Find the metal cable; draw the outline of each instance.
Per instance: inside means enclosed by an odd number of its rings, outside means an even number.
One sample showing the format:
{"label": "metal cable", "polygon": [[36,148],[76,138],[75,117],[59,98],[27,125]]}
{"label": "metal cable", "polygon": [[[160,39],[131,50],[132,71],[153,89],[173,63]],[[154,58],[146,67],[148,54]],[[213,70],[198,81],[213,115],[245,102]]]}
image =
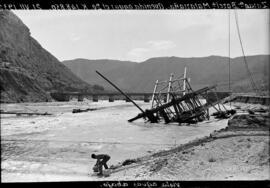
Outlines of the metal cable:
{"label": "metal cable", "polygon": [[243,56],[244,57],[244,61],[246,68],[250,81],[252,89],[256,92],[254,93],[259,93],[256,91],[258,91],[255,83],[251,72],[248,66],[246,58],[243,47],[242,39],[241,38],[239,25],[237,12],[235,9],[235,17],[237,29],[239,39],[240,43]]}

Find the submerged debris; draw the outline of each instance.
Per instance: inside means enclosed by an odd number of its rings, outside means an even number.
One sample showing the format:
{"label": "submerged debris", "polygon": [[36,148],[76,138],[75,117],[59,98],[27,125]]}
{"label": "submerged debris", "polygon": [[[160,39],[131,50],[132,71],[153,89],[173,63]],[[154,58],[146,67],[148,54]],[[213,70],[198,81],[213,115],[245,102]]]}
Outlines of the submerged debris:
{"label": "submerged debris", "polygon": [[10,112],[6,111],[2,111],[1,109],[0,114],[14,114],[18,116],[25,115],[31,116],[34,115],[53,115],[47,112],[43,113],[33,112],[20,112],[8,111]]}
{"label": "submerged debris", "polygon": [[91,111],[98,110],[95,108],[89,108],[85,109],[74,109],[73,108],[72,113],[78,113]]}
{"label": "submerged debris", "polygon": [[231,110],[221,111],[214,112],[212,115],[216,117],[214,118],[221,119],[225,119],[230,117],[230,116],[235,114],[236,112],[236,110],[232,109]]}

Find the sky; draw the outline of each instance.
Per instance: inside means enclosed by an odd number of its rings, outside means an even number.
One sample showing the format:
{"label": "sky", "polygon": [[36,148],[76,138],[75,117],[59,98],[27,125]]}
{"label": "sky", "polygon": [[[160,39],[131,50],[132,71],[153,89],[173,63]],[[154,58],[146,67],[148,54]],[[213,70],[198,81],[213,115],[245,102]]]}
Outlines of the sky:
{"label": "sky", "polygon": [[[230,37],[230,57],[235,57],[242,56],[241,48],[237,32],[234,10],[217,10],[214,9],[210,10],[114,10],[15,10],[13,11],[26,25],[30,30],[32,36],[48,51],[61,61],[79,58],[92,59],[106,59],[125,60],[141,62],[153,57],[169,56],[186,57],[202,57],[214,55],[225,56],[229,57],[229,35]],[[245,55],[269,54],[269,9],[243,9],[237,11],[240,31],[244,49]]]}

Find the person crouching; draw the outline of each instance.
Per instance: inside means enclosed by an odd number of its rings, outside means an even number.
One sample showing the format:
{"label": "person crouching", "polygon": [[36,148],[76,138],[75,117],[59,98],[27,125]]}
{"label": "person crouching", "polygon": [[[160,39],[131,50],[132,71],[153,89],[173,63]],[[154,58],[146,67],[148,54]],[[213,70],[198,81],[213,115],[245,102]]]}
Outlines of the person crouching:
{"label": "person crouching", "polygon": [[107,163],[110,159],[110,156],[106,154],[101,154],[95,155],[97,154],[93,154],[90,156],[94,159],[97,159],[96,165],[98,166],[98,172],[100,172],[96,175],[103,175],[103,172],[102,167],[104,166],[105,169],[108,169]]}

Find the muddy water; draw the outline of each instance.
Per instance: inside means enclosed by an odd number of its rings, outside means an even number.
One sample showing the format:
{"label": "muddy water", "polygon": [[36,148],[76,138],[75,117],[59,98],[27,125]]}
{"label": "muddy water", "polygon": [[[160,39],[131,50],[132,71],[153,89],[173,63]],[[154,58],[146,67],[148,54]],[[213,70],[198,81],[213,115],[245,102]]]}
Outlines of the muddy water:
{"label": "muddy water", "polygon": [[[0,109],[11,110],[29,110],[43,112],[51,112],[55,115],[49,116],[34,116],[30,117],[7,115],[1,117],[1,138],[2,143],[1,147],[4,158],[2,162],[3,169],[2,173],[6,173],[7,182],[9,173],[18,173],[22,175],[26,173],[40,173],[47,176],[52,174],[61,175],[70,175],[85,176],[95,161],[90,158],[91,153],[106,153],[110,155],[111,159],[109,165],[122,161],[129,158],[134,158],[162,150],[169,149],[177,145],[185,143],[196,138],[207,136],[213,131],[226,127],[228,120],[222,120],[218,121],[213,119],[196,125],[180,126],[176,124],[156,124],[144,123],[143,119],[130,123],[127,120],[137,115],[139,112],[132,104],[121,101],[110,103],[106,101],[101,101],[97,103],[93,103],[89,101],[84,102],[46,103],[35,103],[2,105]],[[73,114],[71,109],[78,108],[85,109],[90,107],[99,109],[99,110]],[[138,102],[140,106],[145,109],[149,107],[149,103]],[[40,181],[34,178],[33,181]]]}

